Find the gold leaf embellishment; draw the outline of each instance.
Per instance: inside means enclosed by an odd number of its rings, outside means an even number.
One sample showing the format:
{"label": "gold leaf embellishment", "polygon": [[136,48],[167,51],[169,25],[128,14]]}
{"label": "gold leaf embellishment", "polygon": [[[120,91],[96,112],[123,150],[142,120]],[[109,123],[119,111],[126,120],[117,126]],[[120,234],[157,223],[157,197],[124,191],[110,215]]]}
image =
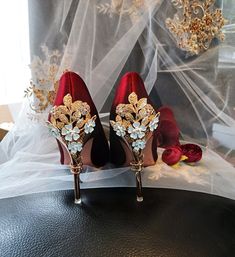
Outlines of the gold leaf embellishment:
{"label": "gold leaf embellishment", "polygon": [[146,142],[152,132],[157,129],[158,126],[160,113],[155,111],[153,107],[149,104],[147,104],[147,98],[142,98],[138,100],[138,97],[134,91],[128,97],[129,104],[119,104],[116,108],[116,116],[115,121],[111,120],[110,123],[117,136],[122,137],[127,144],[132,150],[136,155],[142,155],[142,152],[146,145]]}
{"label": "gold leaf embellishment", "polygon": [[90,110],[90,106],[86,102],[78,101],[73,102],[70,94],[67,94],[63,99],[64,105],[56,106],[53,107],[50,114],[50,122],[47,123],[49,128],[50,133],[65,145],[70,153],[74,161],[78,163],[80,160],[80,154],[82,150],[84,141],[86,135],[90,134],[94,131],[96,115],[91,117]]}

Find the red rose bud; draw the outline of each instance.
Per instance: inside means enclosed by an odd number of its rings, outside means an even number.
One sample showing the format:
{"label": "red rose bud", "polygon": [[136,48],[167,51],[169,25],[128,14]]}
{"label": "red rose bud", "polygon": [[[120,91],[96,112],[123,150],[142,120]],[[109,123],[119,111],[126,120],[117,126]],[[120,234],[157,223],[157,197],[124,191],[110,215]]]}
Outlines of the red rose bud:
{"label": "red rose bud", "polygon": [[182,156],[182,152],[181,148],[177,146],[172,146],[174,147],[170,147],[166,149],[165,149],[162,155],[162,159],[166,164],[172,166],[170,165],[174,165],[180,161]]}
{"label": "red rose bud", "polygon": [[188,157],[184,162],[190,163],[191,162],[199,162],[197,161],[201,160],[202,156],[202,150],[198,145],[192,144],[184,144],[186,145],[181,145],[181,147],[183,154],[184,155]]}

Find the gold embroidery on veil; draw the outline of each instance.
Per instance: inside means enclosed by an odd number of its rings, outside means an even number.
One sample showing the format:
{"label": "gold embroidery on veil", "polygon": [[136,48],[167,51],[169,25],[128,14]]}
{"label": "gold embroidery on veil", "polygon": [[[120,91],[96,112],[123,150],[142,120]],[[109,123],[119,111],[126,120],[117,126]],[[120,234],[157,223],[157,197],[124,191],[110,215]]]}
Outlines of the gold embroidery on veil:
{"label": "gold embroidery on veil", "polygon": [[111,18],[114,14],[118,15],[121,15],[126,14],[132,17],[133,18],[137,18],[139,14],[150,7],[156,0],[111,0],[110,3],[105,3],[96,5],[97,8],[99,13],[109,15]]}
{"label": "gold embroidery on veil", "polygon": [[[58,75],[62,54],[60,51],[56,50],[50,51],[46,45],[41,47],[44,57],[43,59],[38,56],[34,56],[33,60],[29,66],[31,70],[32,76],[29,87],[25,89],[24,93],[24,97],[28,98],[30,107],[33,111],[37,113],[41,113],[47,109],[47,108],[52,106],[55,98],[58,87],[59,82],[57,78],[59,74]],[[64,69],[64,72],[68,70]]]}
{"label": "gold embroidery on veil", "polygon": [[174,15],[173,19],[169,18],[166,19],[166,25],[176,41],[179,48],[186,51],[191,55],[196,55],[208,49],[213,39],[217,38],[224,41],[224,35],[221,30],[225,23],[225,20],[220,9],[215,8],[215,0],[171,0],[174,6],[179,9],[179,14],[178,12]]}

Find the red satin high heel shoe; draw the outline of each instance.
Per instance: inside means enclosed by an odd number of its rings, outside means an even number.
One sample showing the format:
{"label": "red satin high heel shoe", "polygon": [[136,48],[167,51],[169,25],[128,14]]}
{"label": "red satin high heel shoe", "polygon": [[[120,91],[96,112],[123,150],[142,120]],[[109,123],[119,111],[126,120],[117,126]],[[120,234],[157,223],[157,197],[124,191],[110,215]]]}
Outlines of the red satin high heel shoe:
{"label": "red satin high heel shoe", "polygon": [[60,80],[58,89],[53,108],[48,118],[50,131],[56,137],[61,155],[61,164],[70,164],[71,171],[74,175],[75,189],[75,203],[81,203],[79,181],[79,175],[82,170],[82,164],[100,167],[107,163],[109,159],[109,147],[95,106],[84,82],[79,75],[73,72],[67,72],[62,75]]}
{"label": "red satin high heel shoe", "polygon": [[161,114],[160,119],[159,126],[157,130],[157,136],[158,146],[164,148],[175,146],[180,146],[179,138],[180,132],[176,121],[173,112],[170,107],[165,106],[161,106],[158,110]]}
{"label": "red satin high heel shoe", "polygon": [[111,162],[118,166],[131,166],[131,169],[135,172],[137,188],[137,201],[143,201],[141,178],[141,172],[144,166],[154,165],[157,159],[157,130],[160,113],[155,110],[149,98],[142,80],[138,74],[134,72],[129,72],[123,76],[117,89],[111,109],[110,116],[110,156]]}

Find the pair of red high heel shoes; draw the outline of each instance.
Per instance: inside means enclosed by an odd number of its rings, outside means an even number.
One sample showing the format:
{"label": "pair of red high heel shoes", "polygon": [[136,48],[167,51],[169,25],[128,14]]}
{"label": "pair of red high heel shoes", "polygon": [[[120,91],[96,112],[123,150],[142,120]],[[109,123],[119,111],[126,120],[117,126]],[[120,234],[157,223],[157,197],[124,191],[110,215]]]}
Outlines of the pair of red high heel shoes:
{"label": "pair of red high heel shoes", "polygon": [[[95,106],[87,88],[80,76],[73,72],[66,72],[61,77],[57,94],[55,99],[54,106],[49,116],[49,124],[51,131],[57,139],[61,155],[61,164],[70,164],[72,173],[76,176],[75,183],[75,191],[79,184],[79,174],[82,168],[82,164],[99,167],[104,166],[107,162],[111,162],[116,166],[131,166],[136,173],[137,191],[137,200],[142,201],[141,182],[141,178],[140,173],[143,166],[147,166],[154,165],[157,159],[157,146],[161,146],[165,147],[179,144],[179,131],[172,112],[168,107],[163,107],[157,110],[153,105],[145,89],[144,83],[139,75],[134,72],[129,72],[123,76],[117,89],[110,113],[110,132],[109,136],[110,146],[108,143]],[[75,193],[75,200],[80,203],[80,192]]]}

